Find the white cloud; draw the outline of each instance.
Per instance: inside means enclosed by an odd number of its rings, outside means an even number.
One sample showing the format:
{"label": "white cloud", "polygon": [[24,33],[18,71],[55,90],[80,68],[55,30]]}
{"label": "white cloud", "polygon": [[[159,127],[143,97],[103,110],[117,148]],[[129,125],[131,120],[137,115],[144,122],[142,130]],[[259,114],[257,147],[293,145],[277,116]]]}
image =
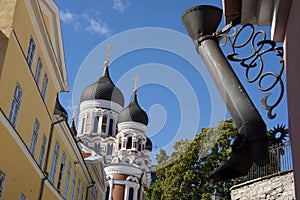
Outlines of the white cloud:
{"label": "white cloud", "polygon": [[63,23],[70,24],[76,30],[85,30],[91,33],[94,33],[104,35],[108,35],[110,34],[110,30],[107,24],[102,21],[99,17],[99,12],[85,13],[78,14],[70,11],[68,9],[64,10],[60,10],[60,18]]}
{"label": "white cloud", "polygon": [[89,22],[89,26],[86,27],[86,31],[87,30],[94,33],[98,33],[103,35],[107,35],[110,34],[110,31],[107,25],[103,22],[99,20],[93,19],[95,18],[90,18]]}
{"label": "white cloud", "polygon": [[74,13],[72,13],[68,10],[60,10],[60,20],[61,18],[62,22],[67,23],[73,23],[77,17],[78,16]]}
{"label": "white cloud", "polygon": [[113,7],[114,9],[123,13],[125,10],[129,3],[129,1],[124,2],[123,0],[113,0],[113,4],[114,2]]}

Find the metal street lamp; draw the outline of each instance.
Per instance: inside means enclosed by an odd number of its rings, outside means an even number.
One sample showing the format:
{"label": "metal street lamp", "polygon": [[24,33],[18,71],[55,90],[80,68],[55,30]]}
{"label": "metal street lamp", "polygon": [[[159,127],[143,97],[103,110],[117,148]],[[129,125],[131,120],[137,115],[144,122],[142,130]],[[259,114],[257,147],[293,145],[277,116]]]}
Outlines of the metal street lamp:
{"label": "metal street lamp", "polygon": [[217,188],[215,185],[214,190],[214,191],[211,195],[211,200],[221,200],[222,196],[217,192]]}
{"label": "metal street lamp", "polygon": [[221,20],[222,14],[222,10],[214,6],[202,5],[193,7],[184,12],[182,16],[182,21],[189,35],[193,41],[199,54],[206,66],[218,89],[233,119],[238,129],[238,135],[234,142],[230,159],[212,173],[211,177],[218,181],[230,179],[246,175],[254,162],[259,165],[264,165],[269,163],[268,147],[268,143],[266,131],[266,125],[243,87],[223,53],[218,44],[218,39],[216,36],[216,30]]}

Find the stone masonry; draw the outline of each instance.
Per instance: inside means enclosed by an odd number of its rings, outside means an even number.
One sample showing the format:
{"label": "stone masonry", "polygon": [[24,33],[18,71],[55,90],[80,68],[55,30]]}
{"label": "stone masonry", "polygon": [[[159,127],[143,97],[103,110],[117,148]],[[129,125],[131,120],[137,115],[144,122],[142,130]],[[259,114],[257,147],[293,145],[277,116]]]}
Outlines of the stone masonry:
{"label": "stone masonry", "polygon": [[260,199],[275,200],[295,200],[295,195],[293,171],[288,171],[282,173],[274,174],[264,177],[256,179],[234,186],[230,189],[231,193],[231,200],[256,200]]}

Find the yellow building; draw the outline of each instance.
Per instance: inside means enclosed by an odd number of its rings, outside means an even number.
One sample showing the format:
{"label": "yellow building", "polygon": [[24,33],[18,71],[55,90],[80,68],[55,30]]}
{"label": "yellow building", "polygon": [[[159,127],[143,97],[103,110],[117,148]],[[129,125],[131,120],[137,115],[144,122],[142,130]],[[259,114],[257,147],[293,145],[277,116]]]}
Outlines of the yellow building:
{"label": "yellow building", "polygon": [[0,130],[0,200],[26,199],[30,200],[37,199],[100,199],[104,189],[104,183],[103,162],[100,157],[91,150],[78,143],[72,133],[75,129],[67,124],[67,113],[61,106],[57,97],[59,92],[68,92],[68,87],[58,10],[53,0],[0,0],[0,7]]}

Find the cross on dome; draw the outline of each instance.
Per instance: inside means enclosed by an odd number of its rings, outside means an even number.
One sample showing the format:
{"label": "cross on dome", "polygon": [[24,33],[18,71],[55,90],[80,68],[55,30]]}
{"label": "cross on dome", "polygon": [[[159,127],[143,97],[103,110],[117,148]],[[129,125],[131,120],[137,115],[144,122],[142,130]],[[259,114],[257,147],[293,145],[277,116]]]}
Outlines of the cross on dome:
{"label": "cross on dome", "polygon": [[133,90],[135,94],[137,90],[137,84],[138,80],[139,80],[141,79],[137,76],[136,76],[131,80],[134,80],[134,90]]}
{"label": "cross on dome", "polygon": [[104,63],[107,68],[109,64],[110,52],[111,48],[112,50],[112,46],[109,44],[107,44],[106,49],[106,53],[105,62]]}

